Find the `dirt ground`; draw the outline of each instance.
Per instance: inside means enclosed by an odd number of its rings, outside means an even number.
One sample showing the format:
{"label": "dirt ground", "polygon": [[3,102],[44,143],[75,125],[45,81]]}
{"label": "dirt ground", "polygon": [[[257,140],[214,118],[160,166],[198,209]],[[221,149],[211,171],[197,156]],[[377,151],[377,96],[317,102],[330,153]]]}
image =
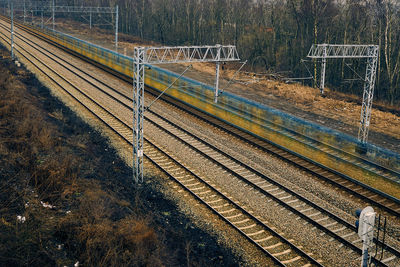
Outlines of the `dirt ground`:
{"label": "dirt ground", "polygon": [[[324,97],[321,96],[318,89],[313,88],[299,84],[289,84],[252,73],[240,72],[235,78],[232,84],[227,83],[233,77],[240,64],[227,64],[221,71],[220,89],[236,94],[302,118],[351,135],[357,138],[360,119],[361,107],[361,98],[354,95],[348,95],[336,92],[326,88]],[[369,142],[396,152],[400,154],[400,105],[389,106],[384,103],[378,103],[379,109],[373,107],[370,126]],[[78,37],[106,47],[115,50],[114,34],[109,30],[97,29],[90,30],[87,25],[75,22],[58,20],[58,29]],[[207,63],[196,64],[184,75],[213,86],[215,82],[215,64]],[[143,41],[136,37],[124,34],[119,34],[118,52],[132,56],[134,46],[152,46],[159,44],[149,41]],[[179,73],[183,72],[188,64],[178,64],[161,66]]]}

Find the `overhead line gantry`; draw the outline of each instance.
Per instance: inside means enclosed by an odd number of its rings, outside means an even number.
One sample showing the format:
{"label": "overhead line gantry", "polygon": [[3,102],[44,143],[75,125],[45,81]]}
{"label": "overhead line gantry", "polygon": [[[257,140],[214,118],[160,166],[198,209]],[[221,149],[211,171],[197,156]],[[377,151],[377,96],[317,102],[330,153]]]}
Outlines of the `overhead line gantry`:
{"label": "overhead line gantry", "polygon": [[322,59],[320,90],[322,94],[324,91],[325,78],[326,60],[329,58],[335,59],[358,58],[364,58],[367,60],[367,64],[364,84],[363,97],[360,120],[360,125],[358,133],[358,140],[363,143],[367,143],[370,122],[374,89],[376,77],[376,73],[379,54],[379,45],[343,45],[321,44],[316,45],[312,45],[307,57],[315,59]]}
{"label": "overhead line gantry", "polygon": [[34,1],[28,1],[22,0],[18,1],[19,2],[14,1],[14,12],[23,12],[24,22],[26,22],[26,16],[27,12],[41,12],[42,20],[42,27],[43,25],[43,13],[50,13],[51,15],[50,19],[52,20],[52,29],[55,30],[55,13],[72,13],[89,14],[89,23],[91,29],[92,27],[92,14],[111,14],[114,18],[112,22],[108,23],[114,27],[115,27],[115,47],[118,48],[118,30],[119,12],[119,8],[117,4],[115,7],[100,7],[78,6],[59,6],[55,5],[55,0],[50,1],[52,2]]}
{"label": "overhead line gantry", "polygon": [[[145,69],[145,65],[160,64],[214,62],[217,64],[217,71],[216,86],[218,85],[218,70],[220,62],[231,62],[240,60],[235,46],[231,45],[215,45],[213,46],[187,46],[165,47],[135,47],[134,52],[134,66],[133,89],[133,165],[133,175],[135,182],[143,182],[143,126],[145,109],[144,104],[144,91]],[[218,87],[215,88],[215,101],[218,96]]]}

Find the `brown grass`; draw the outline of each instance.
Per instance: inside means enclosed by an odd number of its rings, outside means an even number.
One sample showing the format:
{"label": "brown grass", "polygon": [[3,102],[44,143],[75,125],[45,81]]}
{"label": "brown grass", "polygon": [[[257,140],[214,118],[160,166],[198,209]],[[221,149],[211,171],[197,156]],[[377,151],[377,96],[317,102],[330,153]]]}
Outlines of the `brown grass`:
{"label": "brown grass", "polygon": [[[83,245],[82,250],[81,258],[85,259],[85,264],[92,266],[127,266],[136,265],[141,266],[145,265],[156,266],[161,266],[162,262],[160,259],[163,253],[163,249],[157,235],[154,230],[148,226],[147,220],[131,215],[125,217],[116,221],[112,220],[117,206],[123,206],[127,204],[104,191],[97,185],[91,181],[83,188],[76,188],[75,193],[85,188],[85,191],[80,194],[79,201],[79,207],[68,216],[64,217],[58,226],[58,230],[59,234],[64,235],[73,232],[75,238],[73,241]],[[67,245],[72,247],[73,243]]]}

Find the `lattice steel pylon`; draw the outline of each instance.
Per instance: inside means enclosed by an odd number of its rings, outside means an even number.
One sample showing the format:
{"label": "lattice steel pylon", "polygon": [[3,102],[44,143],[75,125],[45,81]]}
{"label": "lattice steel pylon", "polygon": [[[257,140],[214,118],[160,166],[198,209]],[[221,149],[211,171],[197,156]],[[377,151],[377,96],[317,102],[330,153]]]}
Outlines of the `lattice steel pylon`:
{"label": "lattice steel pylon", "polygon": [[133,94],[133,177],[136,182],[143,182],[143,138],[144,106],[144,86],[145,74],[144,70],[146,64],[160,64],[183,63],[208,62],[227,62],[240,60],[235,46],[229,45],[216,45],[214,46],[188,46],[166,47],[135,47],[134,52]]}
{"label": "lattice steel pylon", "polygon": [[341,45],[319,44],[312,46],[307,56],[308,58],[322,59],[321,84],[320,91],[323,93],[325,77],[325,73],[326,59],[331,58],[367,58],[367,64],[364,85],[363,97],[360,120],[360,125],[358,133],[358,140],[363,143],[367,143],[370,122],[372,105],[373,96],[376,77],[376,73],[379,54],[379,45]]}

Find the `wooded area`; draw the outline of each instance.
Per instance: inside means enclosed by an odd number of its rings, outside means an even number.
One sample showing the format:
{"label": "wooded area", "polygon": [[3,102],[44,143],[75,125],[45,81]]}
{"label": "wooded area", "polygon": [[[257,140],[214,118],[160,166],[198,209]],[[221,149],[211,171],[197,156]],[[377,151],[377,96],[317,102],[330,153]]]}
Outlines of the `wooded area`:
{"label": "wooded area", "polygon": [[[378,68],[375,99],[383,100],[393,105],[398,105],[400,98],[400,4],[397,0],[256,0],[121,0],[74,0],[67,3],[73,5],[100,6],[114,6],[118,4],[120,8],[120,30],[125,33],[133,34],[147,40],[156,41],[166,45],[229,44],[237,45],[240,57],[249,60],[248,68],[259,71],[268,71],[292,77],[308,77],[307,65],[313,75],[318,77],[319,62],[301,62],[306,56],[312,44],[317,43],[346,44],[380,44],[380,59]],[[365,67],[365,60],[328,60],[327,71],[327,85],[337,90],[362,95]],[[317,86],[319,78],[315,81],[310,80],[308,84]]]}

